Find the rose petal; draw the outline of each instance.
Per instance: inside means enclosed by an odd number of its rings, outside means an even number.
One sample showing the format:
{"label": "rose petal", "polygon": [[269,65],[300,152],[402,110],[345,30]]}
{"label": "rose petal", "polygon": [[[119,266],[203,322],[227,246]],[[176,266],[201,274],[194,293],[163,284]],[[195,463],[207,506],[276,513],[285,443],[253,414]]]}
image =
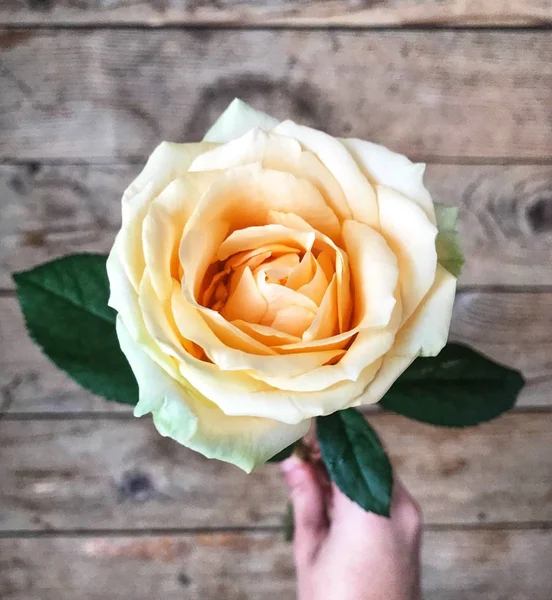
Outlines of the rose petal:
{"label": "rose petal", "polygon": [[360,327],[381,327],[387,325],[396,303],[394,295],[398,283],[399,273],[397,259],[382,236],[376,231],[367,225],[351,221],[345,221],[343,228],[343,237],[353,278],[355,298],[354,307],[354,324]]}
{"label": "rose petal", "polygon": [[[379,330],[364,330],[359,333],[349,348],[336,364],[324,365],[303,374],[291,377],[285,376],[275,376],[263,377],[263,381],[278,389],[286,391],[309,392],[322,390],[343,381],[356,381],[364,370],[375,362],[379,368],[378,362],[392,347],[396,334],[387,328]],[[252,376],[257,377],[253,372]]]}
{"label": "rose petal", "polygon": [[393,353],[407,355],[436,356],[443,348],[447,342],[455,295],[457,279],[443,267],[438,265],[435,280],[433,285],[421,304],[400,330]]}
{"label": "rose petal", "polygon": [[330,252],[323,250],[318,255],[316,259],[318,263],[323,270],[325,274],[328,281],[330,281],[333,276],[335,272],[335,259],[333,262],[332,260]]}
{"label": "rose petal", "polygon": [[316,261],[314,275],[310,282],[306,283],[297,290],[297,292],[311,299],[315,304],[319,305],[324,297],[328,286],[328,280],[323,270]]}
{"label": "rose petal", "polygon": [[209,221],[215,218],[227,220],[231,225],[230,230],[242,229],[253,226],[270,224],[270,211],[296,214],[307,222],[315,229],[330,236],[339,232],[339,223],[333,211],[327,205],[319,191],[308,181],[288,173],[263,168],[260,164],[257,163],[230,169],[221,175],[200,202],[192,221]]}
{"label": "rose petal", "polygon": [[[180,177],[185,177],[189,166],[195,157],[214,146],[206,143],[194,144],[175,144],[163,141],[153,152],[143,170],[125,191],[122,200],[122,218],[123,224],[120,234],[120,258],[131,282],[137,291],[145,265],[142,244],[142,224],[150,204],[155,197],[173,180]],[[214,178],[212,174],[204,174],[196,179],[204,191],[211,184]]]}
{"label": "rose petal", "polygon": [[268,280],[279,281],[286,280],[299,264],[299,259],[297,254],[293,253],[294,254],[286,254],[279,257],[267,260],[260,265],[258,265],[253,273],[256,277],[257,272],[262,271],[266,274]]}
{"label": "rose petal", "polygon": [[[229,275],[226,271],[219,271],[214,274],[210,282],[206,288],[205,291],[200,294],[200,302],[202,305],[210,307],[215,301],[216,292],[220,285],[224,285],[225,279],[228,279]],[[208,276],[206,275],[204,283],[208,280]],[[213,264],[212,267],[216,267],[216,264]]]}
{"label": "rose petal", "polygon": [[301,306],[293,305],[278,310],[272,320],[271,325],[272,328],[283,332],[293,336],[300,337],[309,327],[315,319],[315,313]]}
{"label": "rose petal", "polygon": [[431,223],[436,224],[434,204],[428,191],[423,184],[423,177],[425,169],[425,164],[413,163],[405,156],[394,152],[383,146],[358,139],[349,138],[340,140],[350,152],[365,175],[374,185],[384,185],[393,189],[417,203],[424,211]]}
{"label": "rose petal", "polygon": [[343,349],[347,347],[354,336],[358,333],[359,329],[355,328],[345,332],[339,333],[327,338],[321,339],[315,339],[308,341],[303,339],[297,342],[287,343],[280,345],[274,345],[273,349],[282,354],[300,352],[310,352],[314,350],[334,350]]}
{"label": "rose petal", "polygon": [[[312,152],[302,150],[301,145],[293,138],[263,132],[259,129],[254,129],[246,133],[241,137],[202,155],[191,164],[190,171],[202,171],[225,170],[258,162],[265,168],[285,172],[307,180],[317,188],[324,198],[326,202],[340,219],[351,218],[352,214],[341,188],[333,176]],[[337,221],[333,222],[334,230],[328,232],[330,237],[339,236],[339,230]]]}
{"label": "rose petal", "polygon": [[247,266],[240,277],[235,289],[228,298],[223,308],[220,312],[223,317],[230,321],[237,319],[246,319],[253,323],[258,323],[268,310],[268,304],[258,287],[252,272]]}
{"label": "rose petal", "polygon": [[113,247],[108,257],[106,265],[110,288],[110,296],[108,301],[108,305],[116,310],[135,340],[140,340],[143,336],[144,330],[142,321],[141,310],[139,306],[137,292],[127,275],[127,273],[119,257],[121,242],[121,233],[119,232],[116,237]]}
{"label": "rose petal", "polygon": [[308,127],[298,125],[291,121],[285,121],[273,128],[274,133],[291,137],[297,140],[308,150],[314,153],[329,170],[341,186],[350,209],[354,220],[360,221],[377,229],[379,227],[378,206],[374,190],[369,182],[362,173],[354,159],[345,147],[340,141],[325,133]]}
{"label": "rose petal", "polygon": [[138,381],[140,396],[139,402],[135,409],[135,414],[140,415],[152,412],[154,422],[161,435],[170,437],[182,444],[207,456],[232,463],[248,472],[307,433],[310,425],[308,420],[292,425],[269,419],[250,417],[229,417],[190,386],[183,377],[179,382],[170,376],[143,351],[131,338],[122,322],[117,319],[117,332],[121,346]]}
{"label": "rose petal", "polygon": [[199,199],[198,190],[183,178],[174,180],[152,201],[144,218],[142,233],[142,242],[145,264],[150,274],[153,286],[160,298],[168,298],[172,291],[172,278],[177,279],[179,275],[179,266],[178,251],[184,227]]}
{"label": "rose petal", "polygon": [[294,163],[299,160],[302,150],[301,145],[295,140],[289,137],[270,135],[266,133],[260,128],[254,128],[247,131],[242,135],[216,147],[211,152],[207,152],[198,157],[190,166],[190,171],[195,172],[221,170],[226,170],[254,163],[261,163],[266,168],[265,160],[274,161],[286,157]]}
{"label": "rose petal", "polygon": [[304,341],[311,341],[315,339],[325,339],[337,334],[339,328],[338,323],[339,323],[337,311],[337,277],[334,275],[330,283],[326,288],[320,303],[319,309],[315,318],[310,325],[304,332],[302,337]]}
{"label": "rose petal", "polygon": [[350,328],[353,308],[353,297],[351,287],[349,260],[346,253],[339,250],[336,253],[337,298],[338,316],[339,331],[342,332],[346,331]]}
{"label": "rose petal", "polygon": [[363,394],[359,396],[349,403],[348,407],[354,407],[364,405],[372,404],[380,401],[400,375],[409,367],[416,357],[416,355],[404,356],[400,356],[389,354],[383,358],[382,366],[373,380],[365,390]]}
{"label": "rose petal", "polygon": [[279,121],[265,113],[257,110],[236,97],[218,118],[213,125],[204,136],[204,141],[215,142],[226,142],[242,135],[253,128],[272,129]]}
{"label": "rose petal", "polygon": [[252,250],[272,244],[276,243],[293,248],[306,251],[310,251],[315,239],[315,235],[313,231],[299,231],[277,224],[269,224],[261,226],[252,226],[234,231],[222,242],[217,252],[217,260],[224,261],[229,257],[237,253]]}
{"label": "rose petal", "polygon": [[392,189],[384,186],[377,186],[380,215],[381,231],[388,244],[397,257],[399,266],[401,294],[403,306],[403,322],[412,314],[434,282],[437,264],[437,256],[435,242],[437,230],[420,207],[416,204]]}
{"label": "rose petal", "polygon": [[300,262],[294,270],[290,274],[287,279],[286,286],[296,291],[301,287],[305,285],[312,280],[316,269],[316,264],[313,256],[310,252],[306,252],[303,256]]}
{"label": "rose petal", "polygon": [[148,335],[142,337],[142,342],[152,348],[154,343],[167,356],[180,360],[187,355],[198,356],[199,354],[192,342],[181,336],[172,314],[170,298],[164,301],[157,296],[148,273],[142,278],[138,300],[141,312],[141,318]]}
{"label": "rose petal", "polygon": [[274,345],[292,343],[300,341],[300,337],[299,337],[271,327],[245,321],[239,319],[232,321],[232,324],[258,341],[270,347]]}
{"label": "rose petal", "polygon": [[225,269],[228,274],[234,269],[247,266],[253,271],[255,268],[274,255],[282,255],[290,251],[289,247],[278,244],[271,244],[267,246],[262,246],[251,251],[238,253],[227,260],[225,264]]}
{"label": "rose petal", "polygon": [[200,346],[212,362],[224,371],[232,371],[241,370],[255,373],[258,378],[285,373],[293,376],[310,371],[327,362],[340,353],[336,350],[327,350],[302,354],[277,355],[274,350],[245,334],[215,311],[192,305],[175,289],[172,298],[172,310],[176,324],[182,336]]}
{"label": "rose petal", "polygon": [[131,214],[135,196],[139,195],[150,185],[151,198],[157,196],[172,180],[185,176],[194,160],[203,153],[215,148],[216,144],[204,142],[198,143],[187,143],[181,144],[169,142],[162,142],[152,153],[143,169],[125,191],[123,197],[123,209],[125,213]]}
{"label": "rose petal", "polygon": [[268,305],[267,310],[263,317],[261,324],[266,325],[271,325],[276,315],[280,310],[293,306],[299,306],[313,313],[313,318],[319,308],[311,299],[296,291],[279,284],[271,283],[267,282],[263,272],[259,272],[256,277],[256,281],[259,291],[266,300]]}

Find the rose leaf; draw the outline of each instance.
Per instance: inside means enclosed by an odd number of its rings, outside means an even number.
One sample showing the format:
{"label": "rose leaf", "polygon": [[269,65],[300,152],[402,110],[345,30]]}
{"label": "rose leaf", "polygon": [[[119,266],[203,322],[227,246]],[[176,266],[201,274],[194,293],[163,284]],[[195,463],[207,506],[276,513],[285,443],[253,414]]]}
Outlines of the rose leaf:
{"label": "rose leaf", "polygon": [[450,343],[435,357],[416,359],[408,369],[395,382],[380,403],[383,408],[403,415],[412,419],[436,425],[454,427],[470,426],[493,419],[513,407],[519,392],[525,383],[519,372],[505,367],[485,357],[474,350],[463,345]]}
{"label": "rose leaf", "polygon": [[13,274],[17,297],[21,307],[29,334],[48,358],[86,389],[107,399],[129,404],[137,404],[138,390],[135,378],[125,357],[120,348],[115,329],[116,312],[108,306],[109,286],[106,270],[106,256],[94,254],[74,254],[39,266],[33,269]]}
{"label": "rose leaf", "polygon": [[439,263],[456,277],[460,276],[465,261],[460,244],[460,240],[456,224],[458,212],[458,208],[437,204],[435,206],[438,231],[436,242],[436,247]]}
{"label": "rose leaf", "polygon": [[348,409],[323,417],[318,417],[317,424],[318,439],[324,463],[331,478],[345,495],[366,510],[389,518],[393,481],[392,466],[377,435],[360,413],[353,409]]}

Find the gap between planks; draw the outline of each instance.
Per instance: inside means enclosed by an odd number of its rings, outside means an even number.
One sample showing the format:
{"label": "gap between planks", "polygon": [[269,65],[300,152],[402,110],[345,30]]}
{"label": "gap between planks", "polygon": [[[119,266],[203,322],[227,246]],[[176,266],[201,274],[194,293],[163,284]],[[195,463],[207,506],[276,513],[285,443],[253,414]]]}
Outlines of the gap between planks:
{"label": "gap between planks", "polygon": [[[165,537],[190,536],[226,533],[237,534],[260,533],[284,533],[284,526],[219,527],[214,527],[182,528],[105,529],[62,529],[49,531],[31,530],[12,530],[0,531],[0,539],[33,539],[56,538],[103,537],[117,538],[122,537]],[[547,531],[552,530],[552,521],[530,521],[526,522],[463,523],[437,524],[424,524],[424,531],[442,533],[457,531],[461,532],[526,531]]]}
{"label": "gap between planks", "polygon": [[[102,411],[71,411],[49,412],[45,411],[27,412],[7,412],[8,408],[4,412],[0,412],[0,422],[25,421],[97,421],[108,420],[112,421],[121,420],[131,420],[135,418],[131,409],[133,405],[128,405],[128,410],[122,410],[118,412]],[[517,415],[549,415],[552,411],[552,405],[548,406],[515,406],[507,412],[513,412]],[[372,414],[397,414],[381,409],[377,404],[360,407],[359,410],[369,417]],[[121,404],[121,408],[126,408],[127,405]],[[451,429],[462,429],[455,427],[451,427]],[[544,381],[549,381],[545,377]]]}
{"label": "gap between planks", "polygon": [[362,25],[342,23],[335,24],[329,23],[298,24],[288,23],[266,23],[242,24],[233,22],[221,23],[206,21],[194,23],[167,23],[155,24],[124,22],[103,22],[69,23],[47,22],[43,23],[7,22],[0,20],[0,27],[5,30],[15,31],[42,31],[46,30],[59,31],[69,30],[90,31],[112,30],[141,31],[179,30],[194,31],[290,31],[325,32],[323,31],[360,33],[379,32],[410,32],[485,31],[511,34],[552,30],[552,20],[538,23],[521,25],[517,24],[480,24],[424,23],[392,24],[372,24]]}
{"label": "gap between planks", "polygon": [[[33,158],[4,157],[0,162],[0,166],[13,166],[42,168],[43,167],[104,167],[123,168],[131,166],[142,168],[148,159],[144,156],[129,156],[123,160],[111,157],[94,157],[91,161],[84,158],[62,157],[53,158],[40,156]],[[408,157],[412,162],[435,166],[509,166],[513,167],[520,166],[552,166],[552,156],[532,157],[508,156],[504,157],[426,155],[417,155],[409,154]]]}
{"label": "gap between planks", "polygon": [[348,28],[357,29],[418,27],[423,28],[532,28],[545,27],[552,23],[552,9],[545,0],[509,0],[505,2],[489,0],[382,0],[376,2],[349,2],[345,0],[329,0],[308,3],[295,0],[284,0],[266,5],[249,0],[218,2],[214,0],[166,0],[161,5],[153,3],[115,0],[103,6],[89,0],[82,0],[77,8],[59,0],[49,0],[47,10],[37,10],[38,5],[30,3],[28,8],[20,3],[7,0],[5,10],[0,9],[0,20],[12,25],[32,25],[57,24],[63,26],[100,26],[187,27],[208,26],[212,28],[230,27],[311,28]]}

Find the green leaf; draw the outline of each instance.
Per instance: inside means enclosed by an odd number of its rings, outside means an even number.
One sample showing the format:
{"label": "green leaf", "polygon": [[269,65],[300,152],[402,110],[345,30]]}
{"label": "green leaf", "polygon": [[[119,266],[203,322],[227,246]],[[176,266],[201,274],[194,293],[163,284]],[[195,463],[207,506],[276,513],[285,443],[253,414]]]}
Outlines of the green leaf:
{"label": "green leaf", "polygon": [[105,256],[89,254],[76,254],[53,261],[30,270],[14,274],[17,295],[30,335],[52,361],[85,388],[110,400],[136,405],[138,398],[138,387],[129,365],[120,348],[115,329],[116,312],[107,305],[109,290]]}
{"label": "green leaf", "polygon": [[385,516],[389,517],[393,482],[392,468],[389,460],[376,434],[361,414],[353,409],[347,409],[317,419],[317,433],[323,460],[330,476],[344,494],[364,509]]}
{"label": "green leaf", "polygon": [[437,425],[453,427],[471,426],[494,418],[513,407],[524,382],[520,373],[500,365],[469,348],[459,344],[448,344],[438,356],[429,358],[418,358],[401,376],[392,386],[380,403],[384,408],[416,420]]}
{"label": "green leaf", "polygon": [[280,462],[290,457],[294,450],[296,445],[296,443],[294,443],[279,452],[267,461],[268,462]]}
{"label": "green leaf", "polygon": [[436,242],[436,247],[439,263],[449,271],[453,275],[458,278],[465,262],[459,239],[459,235],[456,229],[456,224],[458,212],[458,208],[437,204],[435,206],[438,231]]}

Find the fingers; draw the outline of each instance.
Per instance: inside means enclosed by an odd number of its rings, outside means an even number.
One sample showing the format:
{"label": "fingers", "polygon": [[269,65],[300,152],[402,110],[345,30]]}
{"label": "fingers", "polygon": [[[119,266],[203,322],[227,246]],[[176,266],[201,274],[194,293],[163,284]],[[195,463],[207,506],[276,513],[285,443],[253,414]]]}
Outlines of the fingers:
{"label": "fingers", "polygon": [[398,477],[395,477],[391,511],[391,518],[395,520],[399,523],[402,530],[408,540],[419,544],[422,530],[422,512],[420,506],[416,501],[409,493]]}
{"label": "fingers", "polygon": [[318,476],[316,467],[310,463],[304,462],[293,456],[280,464],[290,491],[290,495],[294,514],[295,532],[294,536],[295,554],[298,564],[305,564],[313,561],[327,533],[328,525],[323,484]]}

